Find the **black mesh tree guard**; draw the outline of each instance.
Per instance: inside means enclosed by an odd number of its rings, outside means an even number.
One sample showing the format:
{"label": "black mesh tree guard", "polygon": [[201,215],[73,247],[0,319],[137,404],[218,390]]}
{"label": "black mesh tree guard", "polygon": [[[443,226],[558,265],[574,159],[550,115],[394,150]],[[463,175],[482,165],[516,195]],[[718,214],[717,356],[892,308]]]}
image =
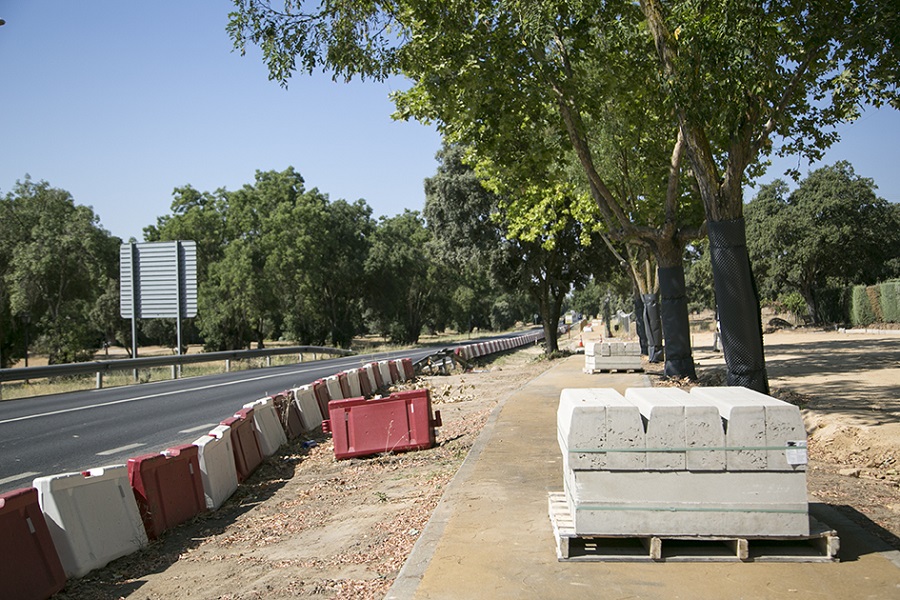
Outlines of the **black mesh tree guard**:
{"label": "black mesh tree guard", "polygon": [[648,360],[652,363],[663,361],[663,344],[659,305],[659,300],[657,294],[643,294],[642,298],[644,306],[644,310],[643,314],[645,331],[647,339]]}
{"label": "black mesh tree guard", "polygon": [[684,272],[682,265],[658,269],[660,288],[662,330],[665,341],[665,363],[664,374],[669,377],[697,379],[692,354]]}
{"label": "black mesh tree guard", "polygon": [[640,294],[635,294],[633,299],[634,307],[634,312],[636,316],[635,320],[637,333],[639,340],[641,352],[642,355],[648,355],[648,349],[647,338],[644,321],[644,308],[643,301]]}
{"label": "black mesh tree guard", "polygon": [[728,386],[743,386],[767,394],[769,390],[764,357],[759,299],[752,273],[746,245],[745,223],[743,219],[709,222],[708,227],[713,275],[724,353],[727,367],[726,382]]}

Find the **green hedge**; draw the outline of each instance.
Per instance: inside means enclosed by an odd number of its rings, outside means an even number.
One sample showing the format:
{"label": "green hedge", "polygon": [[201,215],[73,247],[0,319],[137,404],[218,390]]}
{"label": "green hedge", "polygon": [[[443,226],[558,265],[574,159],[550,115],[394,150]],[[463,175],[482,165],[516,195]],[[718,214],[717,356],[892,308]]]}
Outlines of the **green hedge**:
{"label": "green hedge", "polygon": [[900,323],[900,281],[888,281],[878,285],[880,296],[880,306],[884,321],[892,323]]}
{"label": "green hedge", "polygon": [[851,309],[851,321],[854,326],[867,326],[875,322],[876,317],[865,285],[857,285],[852,288]]}
{"label": "green hedge", "polygon": [[866,326],[876,322],[900,323],[900,281],[890,281],[871,286],[858,285],[853,287],[850,304],[850,313],[851,321],[854,326]]}

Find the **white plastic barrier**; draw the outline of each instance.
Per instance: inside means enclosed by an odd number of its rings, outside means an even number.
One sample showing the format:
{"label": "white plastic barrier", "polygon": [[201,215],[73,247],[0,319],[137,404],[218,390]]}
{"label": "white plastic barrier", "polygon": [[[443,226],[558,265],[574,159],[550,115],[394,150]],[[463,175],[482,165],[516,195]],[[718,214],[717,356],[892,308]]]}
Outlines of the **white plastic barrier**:
{"label": "white plastic barrier", "polygon": [[405,368],[402,362],[402,359],[396,359],[392,361],[395,365],[399,376],[398,382],[402,382],[407,381]]}
{"label": "white plastic barrier", "polygon": [[260,449],[263,455],[267,457],[273,455],[287,440],[285,432],[280,422],[275,406],[271,399],[267,397],[244,405],[243,408],[253,408],[253,414],[254,426],[257,431]]}
{"label": "white plastic barrier", "polygon": [[322,417],[313,391],[311,385],[305,385],[294,389],[294,400],[300,411],[301,422],[304,430],[309,431],[320,428],[322,421]]}
{"label": "white plastic barrier", "polygon": [[394,380],[391,374],[389,366],[389,361],[381,361],[377,363],[377,365],[383,382],[385,386],[393,384]]}
{"label": "white plastic barrier", "polygon": [[563,389],[557,415],[559,443],[563,454],[564,490],[578,535],[681,536],[809,536],[805,467],[806,438],[798,407],[743,388],[696,388],[690,394],[671,388],[627,390],[624,397],[611,389]]}
{"label": "white plastic barrier", "polygon": [[214,510],[218,508],[234,493],[238,486],[238,482],[231,436],[231,426],[220,425],[211,430],[208,434],[199,438],[192,443],[199,448],[199,463],[202,477],[202,481],[207,508]]}
{"label": "white plastic barrier", "polygon": [[38,492],[40,505],[67,577],[81,577],[93,570],[104,566],[114,559],[127,555],[146,545],[148,540],[129,481],[125,464],[92,469],[84,473],[68,473],[36,478],[33,483]]}
{"label": "white plastic barrier", "polygon": [[332,375],[324,379],[330,400],[335,400],[344,399],[344,394],[340,384],[340,380],[338,375]]}
{"label": "white plastic barrier", "polygon": [[361,389],[359,381],[359,369],[350,369],[345,371],[350,390],[350,397],[353,398],[359,397],[363,395]]}

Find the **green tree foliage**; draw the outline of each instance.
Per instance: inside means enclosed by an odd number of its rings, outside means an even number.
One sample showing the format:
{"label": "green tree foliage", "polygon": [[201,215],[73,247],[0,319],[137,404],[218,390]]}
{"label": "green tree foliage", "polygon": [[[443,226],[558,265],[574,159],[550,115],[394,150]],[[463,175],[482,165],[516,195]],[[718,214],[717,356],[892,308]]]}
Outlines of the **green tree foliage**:
{"label": "green tree foliage", "polygon": [[526,290],[538,308],[546,336],[548,353],[557,350],[557,325],[560,317],[562,302],[572,286],[583,284],[593,271],[610,262],[608,252],[590,226],[586,227],[571,213],[572,198],[566,195],[566,190],[528,185],[519,189],[520,193],[542,196],[541,200],[529,203],[534,213],[527,231],[515,230],[508,218],[509,203],[483,186],[472,168],[464,163],[464,150],[458,146],[448,146],[438,155],[441,162],[437,175],[426,183],[426,216],[440,247],[445,249],[447,259],[461,265],[486,264],[493,277],[506,291]]}
{"label": "green tree foliage", "polygon": [[159,218],[156,225],[144,229],[147,241],[190,239],[198,243],[198,329],[207,350],[219,350],[261,346],[266,339],[286,337],[304,344],[332,343],[346,348],[362,326],[364,264],[374,226],[370,209],[362,200],[351,203],[342,200],[332,201],[317,189],[307,190],[302,176],[291,167],[283,171],[257,171],[254,182],[234,191],[199,192],[189,185],[175,190],[171,214]]}
{"label": "green tree foliage", "polygon": [[832,285],[872,284],[897,274],[890,270],[900,255],[900,222],[897,207],[876,196],[873,180],[858,176],[846,161],[812,171],[792,193],[783,181],[778,180],[763,187],[745,209],[749,247],[763,295],[773,301],[794,291],[805,301],[809,319],[815,323],[822,322],[823,316],[819,308],[819,292]]}
{"label": "green tree foliage", "polygon": [[397,343],[416,343],[425,324],[432,316],[435,301],[442,295],[437,283],[438,262],[434,261],[428,251],[431,234],[418,212],[406,210],[403,214],[380,220],[373,236],[372,245],[365,263],[366,274],[371,284],[366,299],[378,331]]}
{"label": "green tree foliage", "polygon": [[690,300],[690,310],[699,311],[706,309],[715,309],[715,295],[709,246],[708,240],[702,240],[687,247],[685,251],[685,271],[687,292]]}
{"label": "green tree foliage", "polygon": [[9,332],[17,342],[24,337],[22,315],[28,315],[30,339],[35,349],[48,355],[51,364],[87,359],[102,340],[102,329],[92,326],[91,313],[117,273],[119,240],[100,227],[99,220],[90,207],[78,205],[67,191],[51,187],[46,181],[36,182],[26,177],[0,203],[0,275],[4,292],[0,296],[0,324],[3,328],[2,361],[6,366],[25,349],[9,345]]}
{"label": "green tree foliage", "polygon": [[[833,126],[856,116],[861,103],[897,103],[900,78],[900,28],[893,3],[828,0],[813,2],[755,2],[711,1],[525,2],[514,0],[448,4],[443,0],[358,1],[313,5],[292,2],[273,7],[268,0],[236,0],[228,29],[238,49],[250,41],[261,48],[272,78],[285,83],[295,70],[331,70],[336,77],[406,75],[415,81],[411,89],[397,94],[401,115],[434,120],[450,140],[466,142],[483,155],[509,168],[518,163],[525,176],[534,164],[553,163],[561,130],[571,143],[607,227],[621,227],[623,235],[644,237],[666,261],[679,259],[685,243],[677,221],[670,219],[677,194],[666,194],[665,225],[657,231],[641,231],[596,162],[590,141],[593,124],[602,120],[600,106],[612,107],[613,122],[650,131],[647,139],[673,139],[674,122],[678,132],[671,155],[674,168],[681,144],[716,241],[712,264],[722,311],[722,328],[729,382],[768,391],[760,330],[759,305],[744,244],[742,187],[746,176],[758,173],[777,136],[785,141],[780,151],[815,158],[837,138]],[[629,116],[627,107],[636,107],[637,120]]]}

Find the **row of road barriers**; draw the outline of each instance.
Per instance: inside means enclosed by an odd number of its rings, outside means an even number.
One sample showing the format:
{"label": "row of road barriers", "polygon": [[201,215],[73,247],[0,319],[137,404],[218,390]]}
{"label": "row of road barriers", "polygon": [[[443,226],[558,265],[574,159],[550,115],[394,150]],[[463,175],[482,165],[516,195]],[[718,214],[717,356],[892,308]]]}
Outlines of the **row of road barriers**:
{"label": "row of road barriers", "polygon": [[[128,459],[126,464],[35,478],[33,486],[0,494],[0,596],[26,600],[48,598],[63,588],[68,578],[79,577],[138,550],[172,528],[208,510],[218,509],[268,456],[274,455],[283,444],[304,432],[317,429],[328,415],[316,399],[328,393],[329,385],[322,379],[309,386],[303,386],[245,404],[241,409],[192,443]],[[330,389],[334,396],[323,397],[326,410],[329,402],[344,399],[357,390],[374,391],[415,377],[410,358],[374,363],[333,376],[344,384]]]}
{"label": "row of road barriers", "polygon": [[[140,549],[170,529],[206,511],[218,509],[259,466],[289,440],[324,426],[333,431],[338,418],[365,423],[365,408],[396,416],[407,423],[407,432],[380,451],[429,448],[435,443],[434,428],[440,426],[439,412],[432,416],[428,390],[413,390],[365,400],[375,392],[416,377],[410,358],[374,362],[246,404],[234,414],[192,443],[128,459],[126,464],[35,478],[32,487],[0,493],[0,598],[45,600],[63,588],[68,578],[79,577]],[[335,437],[337,459],[371,454],[371,448],[363,448],[365,436],[354,441],[345,427]],[[528,334],[518,339],[477,344],[477,357],[537,341],[536,334]]]}
{"label": "row of road barriers", "polygon": [[526,345],[538,343],[544,339],[544,334],[542,330],[513,337],[474,343],[458,347],[454,351],[454,356],[466,363],[477,358],[504,351],[515,349]]}

